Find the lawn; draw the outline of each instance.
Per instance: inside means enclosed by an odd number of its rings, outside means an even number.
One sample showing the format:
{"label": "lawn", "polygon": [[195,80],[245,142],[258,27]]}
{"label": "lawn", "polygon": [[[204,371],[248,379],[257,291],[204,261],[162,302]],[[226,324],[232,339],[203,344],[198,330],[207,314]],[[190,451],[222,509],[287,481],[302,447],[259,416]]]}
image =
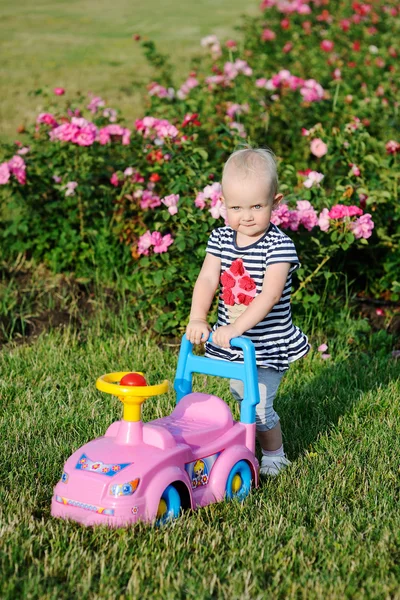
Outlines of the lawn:
{"label": "lawn", "polygon": [[105,98],[110,106],[121,109],[122,113],[128,120],[141,116],[143,91],[151,76],[151,70],[146,63],[137,44],[132,39],[132,35],[137,33],[156,41],[161,51],[173,54],[172,62],[180,67],[182,81],[187,74],[192,56],[201,52],[200,38],[214,32],[223,39],[236,34],[234,30],[242,13],[253,14],[259,12],[255,2],[244,6],[240,0],[200,0],[196,2],[182,2],[171,0],[166,2],[130,0],[84,0],[78,1],[22,0],[17,3],[5,0],[2,3],[2,18],[0,22],[0,36],[2,40],[2,60],[0,68],[0,79],[3,92],[0,102],[0,138],[14,140],[17,126],[33,122],[43,107],[43,100],[29,94],[32,90],[43,88],[52,90],[56,86],[65,87],[71,96],[78,91],[86,94],[90,91]]}
{"label": "lawn", "polygon": [[[293,464],[276,479],[263,480],[244,502],[224,502],[193,512],[185,512],[179,519],[160,528],[142,524],[126,529],[86,528],[50,517],[51,496],[68,456],[87,441],[102,435],[110,423],[122,416],[120,402],[95,390],[96,377],[109,371],[142,370],[152,385],[167,377],[171,383],[169,394],[145,403],[144,421],[170,413],[174,405],[173,381],[178,351],[177,343],[165,335],[156,338],[148,332],[155,307],[141,315],[143,334],[135,310],[139,292],[132,293],[121,275],[105,289],[95,287],[100,274],[94,269],[90,281],[71,272],[50,275],[45,265],[37,265],[21,252],[12,264],[0,264],[0,430],[0,599],[54,600],[127,598],[184,600],[294,598],[334,600],[376,598],[400,599],[400,515],[399,511],[400,399],[400,361],[391,355],[398,342],[388,334],[390,314],[380,309],[380,331],[374,332],[355,308],[351,318],[341,280],[313,304],[293,305],[295,320],[309,336],[313,349],[308,356],[291,367],[280,388],[276,408],[281,417],[287,454]],[[222,39],[233,36],[244,4],[238,0],[203,0],[188,2],[63,0],[3,1],[0,27],[4,50],[0,75],[5,93],[0,100],[0,138],[14,140],[18,124],[31,124],[45,105],[44,97],[27,92],[41,88],[66,87],[68,98],[91,91],[104,97],[109,107],[120,107],[129,124],[144,111],[143,91],[152,74],[131,34],[138,33],[156,41],[161,51],[168,52],[184,81],[204,35],[215,33]],[[238,417],[225,380],[197,376],[195,390],[207,390],[225,399]],[[317,346],[328,342],[330,358],[323,360]],[[259,9],[252,2],[244,8],[250,15]],[[155,282],[150,299],[162,297]],[[366,272],[360,259],[360,277]]]}
{"label": "lawn", "polygon": [[[110,422],[120,417],[121,407],[115,398],[98,393],[93,384],[101,373],[124,369],[144,370],[151,384],[166,378],[173,381],[178,349],[123,330],[123,319],[118,327],[106,334],[103,323],[97,320],[79,332],[70,328],[40,336],[33,345],[6,346],[0,355],[1,423],[1,536],[2,540],[0,596],[4,599],[137,598],[187,599],[238,598],[399,598],[400,519],[399,515],[400,391],[400,363],[390,359],[391,340],[382,334],[372,336],[361,351],[352,351],[345,334],[333,344],[332,358],[324,362],[316,351],[293,367],[282,383],[277,404],[286,438],[286,448],[293,465],[277,479],[265,481],[243,504],[226,502],[183,515],[179,520],[159,529],[145,525],[114,531],[87,528],[50,518],[51,490],[60,476],[65,459],[84,442],[103,433]],[[145,404],[144,420],[167,414],[173,407],[174,399],[173,393]],[[229,400],[226,381],[209,377],[207,389]],[[204,389],[204,378],[197,378],[198,389]]]}

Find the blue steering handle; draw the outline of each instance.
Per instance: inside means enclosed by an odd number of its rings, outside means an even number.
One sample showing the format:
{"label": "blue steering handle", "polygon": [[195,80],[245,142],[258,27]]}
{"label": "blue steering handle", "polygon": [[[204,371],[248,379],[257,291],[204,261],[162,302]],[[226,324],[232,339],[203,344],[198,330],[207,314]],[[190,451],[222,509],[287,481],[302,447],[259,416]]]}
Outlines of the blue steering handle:
{"label": "blue steering handle", "polygon": [[[213,358],[208,358],[194,355],[192,351],[194,345],[183,334],[180,350],[174,386],[177,396],[177,403],[185,396],[192,392],[192,373],[197,373],[241,380],[244,384],[244,396],[241,406],[240,420],[244,423],[255,423],[255,406],[260,402],[259,393],[255,349],[251,340],[242,336],[230,339],[231,346],[239,348],[243,351],[243,363]],[[212,333],[207,341],[212,343]]]}

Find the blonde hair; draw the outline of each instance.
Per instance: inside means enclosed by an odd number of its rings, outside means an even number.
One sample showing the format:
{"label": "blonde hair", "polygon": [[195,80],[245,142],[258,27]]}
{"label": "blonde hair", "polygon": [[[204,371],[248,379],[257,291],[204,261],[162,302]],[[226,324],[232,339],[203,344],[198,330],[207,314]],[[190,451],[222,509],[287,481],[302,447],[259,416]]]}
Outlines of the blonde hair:
{"label": "blonde hair", "polygon": [[[274,153],[270,149],[246,147],[235,151],[229,156],[223,168],[222,181],[229,165],[233,165],[246,176],[249,174],[264,175],[270,184],[270,195],[273,200],[278,192],[278,182],[277,167]],[[263,170],[260,170],[260,163],[263,167]]]}

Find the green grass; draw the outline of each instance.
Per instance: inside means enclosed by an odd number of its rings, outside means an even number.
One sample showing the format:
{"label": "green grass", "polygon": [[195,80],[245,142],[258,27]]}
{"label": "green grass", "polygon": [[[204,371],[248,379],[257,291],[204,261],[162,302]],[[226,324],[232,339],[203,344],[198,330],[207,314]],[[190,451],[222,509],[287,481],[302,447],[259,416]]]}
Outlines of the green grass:
{"label": "green grass", "polygon": [[143,108],[142,95],[152,74],[142,55],[139,47],[132,39],[132,34],[138,33],[156,41],[161,51],[172,54],[172,63],[179,66],[182,81],[187,75],[191,58],[201,51],[200,38],[213,32],[223,39],[235,34],[234,29],[242,13],[253,14],[258,12],[257,1],[244,6],[242,0],[202,0],[191,2],[149,0],[142,2],[135,0],[74,0],[36,0],[21,0],[17,3],[10,0],[3,0],[0,24],[0,36],[2,40],[2,59],[0,69],[0,80],[3,91],[0,100],[0,137],[13,140],[17,126],[31,123],[45,106],[43,98],[27,95],[30,91],[40,88],[66,87],[69,98],[79,91],[86,95],[89,91],[104,96],[109,106],[121,109],[123,116],[130,120],[141,115]]}
{"label": "green grass", "polygon": [[[263,598],[399,598],[400,514],[398,510],[399,495],[400,413],[400,363],[390,359],[391,339],[381,334],[371,337],[357,353],[346,343],[347,331],[332,344],[333,358],[325,362],[314,353],[293,366],[282,382],[277,404],[292,466],[277,479],[266,481],[243,503],[220,503],[186,515],[160,530],[146,525],[115,531],[101,528],[91,529],[50,518],[50,496],[67,457],[84,442],[102,434],[110,422],[120,417],[121,407],[117,400],[96,391],[93,382],[102,373],[123,369],[144,370],[150,383],[174,376],[177,348],[157,343],[132,332],[122,318],[113,324],[113,331],[106,335],[104,322],[97,318],[78,332],[70,328],[42,336],[32,345],[5,347],[0,355],[1,515],[0,598],[60,599],[161,598],[166,599]],[[146,420],[168,413],[175,403],[171,392],[164,397],[148,401],[144,410]],[[227,381],[209,378],[207,389],[228,399]],[[197,377],[197,389],[204,389],[204,377]]]}

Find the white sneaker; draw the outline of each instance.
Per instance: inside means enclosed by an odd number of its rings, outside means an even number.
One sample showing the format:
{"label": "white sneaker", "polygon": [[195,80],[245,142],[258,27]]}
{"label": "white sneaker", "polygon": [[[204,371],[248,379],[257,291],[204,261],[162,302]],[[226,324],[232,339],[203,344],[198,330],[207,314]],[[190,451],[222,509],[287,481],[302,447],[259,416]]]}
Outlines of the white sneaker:
{"label": "white sneaker", "polygon": [[276,476],[281,471],[292,463],[284,456],[269,456],[263,455],[262,457],[260,471],[260,475],[265,476]]}

